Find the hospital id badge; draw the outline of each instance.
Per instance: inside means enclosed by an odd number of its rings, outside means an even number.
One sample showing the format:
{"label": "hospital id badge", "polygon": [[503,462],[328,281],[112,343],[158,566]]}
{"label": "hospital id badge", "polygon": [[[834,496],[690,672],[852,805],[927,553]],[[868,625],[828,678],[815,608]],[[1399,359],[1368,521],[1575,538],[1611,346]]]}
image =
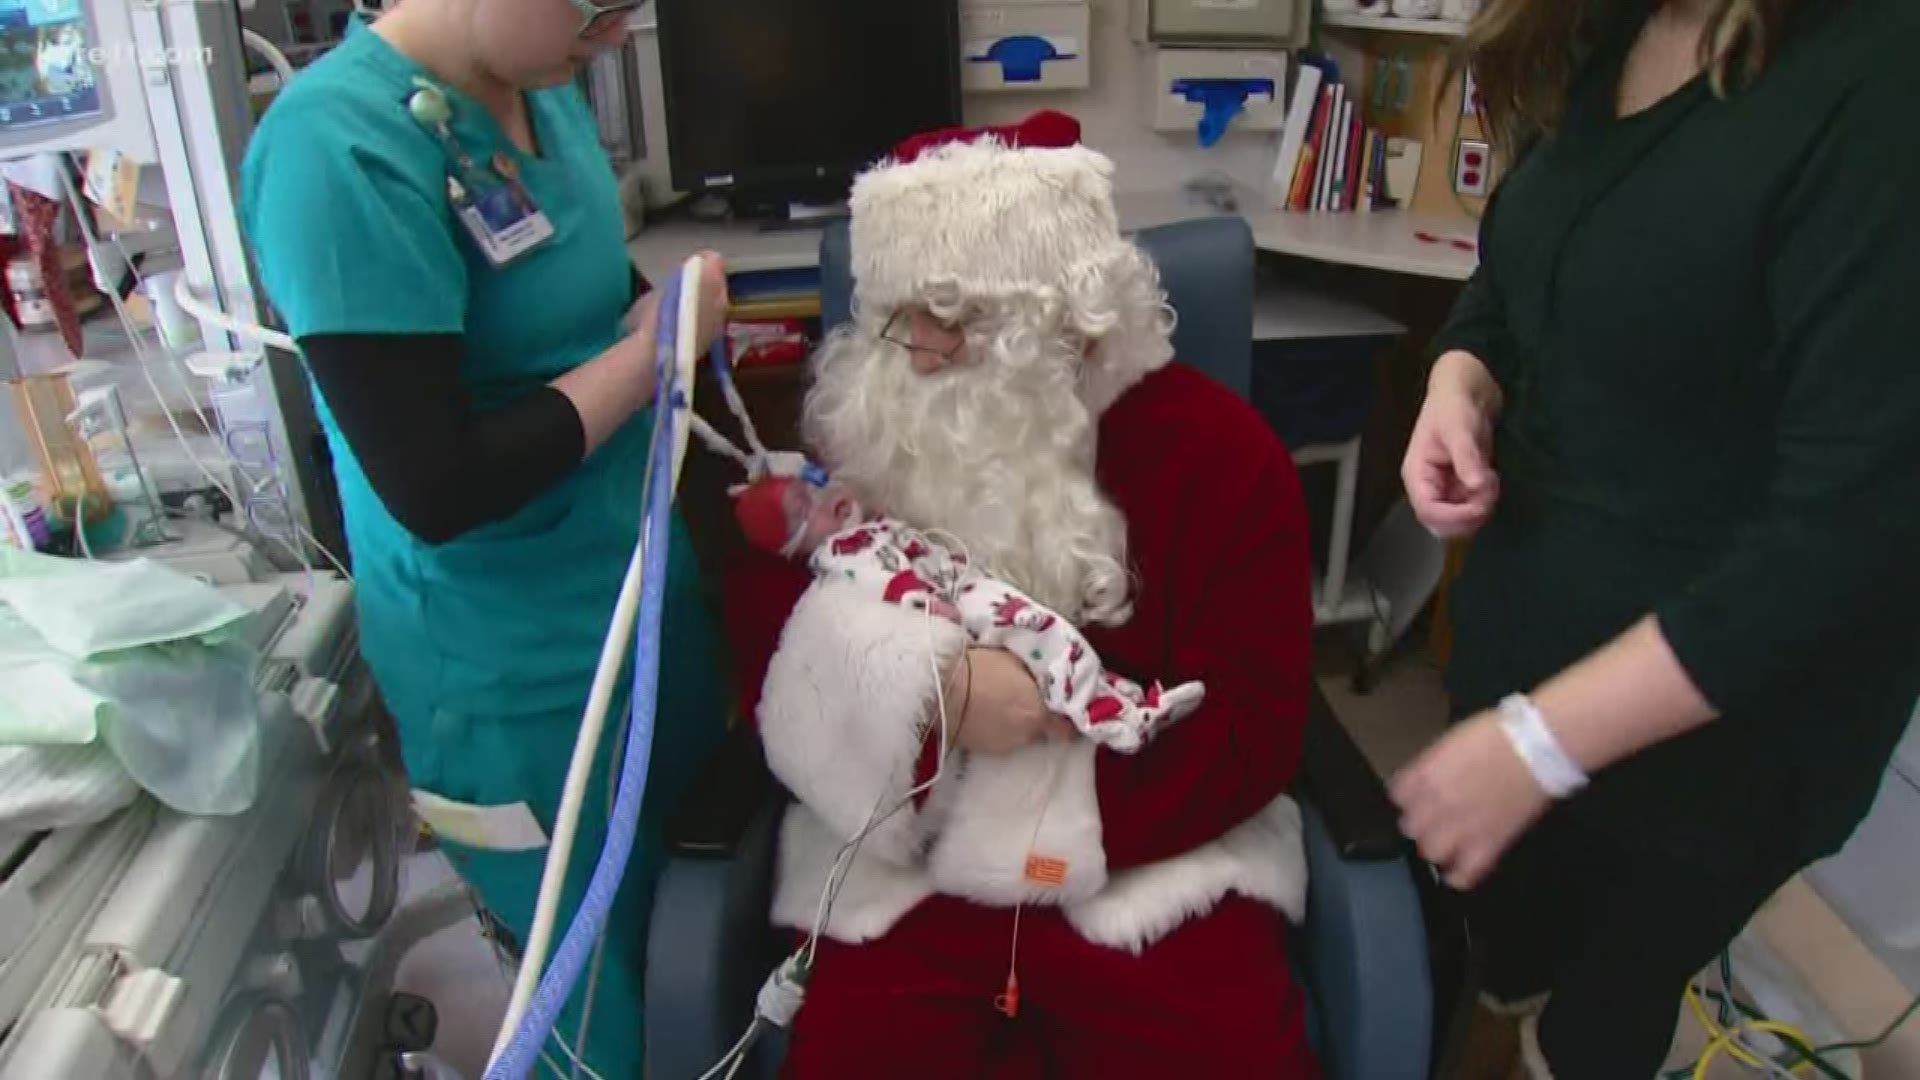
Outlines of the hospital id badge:
{"label": "hospital id badge", "polygon": [[458,192],[455,198],[456,211],[464,227],[495,269],[502,268],[552,238],[555,231],[549,219],[532,201],[520,184],[508,180],[479,193]]}

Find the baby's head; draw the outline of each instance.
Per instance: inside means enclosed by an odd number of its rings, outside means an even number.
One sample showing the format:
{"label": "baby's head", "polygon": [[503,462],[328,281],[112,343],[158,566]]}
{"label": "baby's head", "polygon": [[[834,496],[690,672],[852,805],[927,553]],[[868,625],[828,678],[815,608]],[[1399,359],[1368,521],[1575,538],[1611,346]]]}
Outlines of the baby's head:
{"label": "baby's head", "polygon": [[864,511],[848,489],[815,471],[803,476],[770,477],[749,485],[735,498],[735,513],[747,537],[756,548],[790,558],[810,555],[824,540],[859,523]]}

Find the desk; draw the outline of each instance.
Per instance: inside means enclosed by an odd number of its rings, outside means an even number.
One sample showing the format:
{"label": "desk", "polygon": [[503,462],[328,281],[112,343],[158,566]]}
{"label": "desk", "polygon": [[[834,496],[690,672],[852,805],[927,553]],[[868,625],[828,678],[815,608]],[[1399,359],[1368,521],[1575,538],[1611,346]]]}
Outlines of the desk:
{"label": "desk", "polygon": [[[1442,280],[1465,281],[1477,266],[1477,256],[1446,243],[1419,240],[1421,232],[1445,238],[1472,238],[1471,225],[1458,219],[1423,216],[1396,210],[1361,213],[1290,213],[1261,208],[1243,211],[1260,250],[1327,263]],[[672,221],[643,230],[630,244],[630,252],[642,272],[652,281],[662,281],[692,252],[704,249],[719,251],[734,272],[812,268],[817,265],[820,229],[806,228],[767,232],[752,224]],[[1132,230],[1221,213],[1176,191],[1120,192],[1115,199],[1124,229]]]}

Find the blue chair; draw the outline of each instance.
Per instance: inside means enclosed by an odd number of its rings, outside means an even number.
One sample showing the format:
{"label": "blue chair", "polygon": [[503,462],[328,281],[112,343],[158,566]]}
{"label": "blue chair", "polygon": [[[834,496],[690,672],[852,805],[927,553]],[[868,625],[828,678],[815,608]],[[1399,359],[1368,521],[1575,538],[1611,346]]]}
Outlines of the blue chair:
{"label": "blue chair", "polygon": [[[1312,1004],[1313,1035],[1330,1080],[1424,1080],[1434,1074],[1443,1023],[1463,999],[1464,931],[1396,830],[1397,817],[1377,777],[1316,690],[1296,795],[1303,807],[1310,878],[1307,921],[1296,935],[1295,961]],[[696,1080],[733,1045],[752,1017],[755,995],[768,972],[792,948],[792,938],[768,925],[779,817],[787,798],[767,771],[757,739],[744,725],[733,734],[669,827],[673,855],[658,885],[650,930],[645,1015],[648,1072],[652,1080]],[[1220,216],[1144,230],[1134,238],[1155,260],[1178,318],[1176,355],[1245,397],[1250,379],[1254,246],[1244,220]],[[841,223],[828,228],[822,243],[823,320],[829,327],[847,319],[851,289],[847,228]],[[784,1032],[761,1040],[740,1076],[773,1077],[784,1050]]]}

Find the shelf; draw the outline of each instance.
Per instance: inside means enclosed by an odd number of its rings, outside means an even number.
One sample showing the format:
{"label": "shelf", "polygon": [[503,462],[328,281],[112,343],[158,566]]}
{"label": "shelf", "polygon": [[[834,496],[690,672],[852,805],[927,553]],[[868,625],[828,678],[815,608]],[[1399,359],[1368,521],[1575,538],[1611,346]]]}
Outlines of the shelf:
{"label": "shelf", "polygon": [[1421,34],[1438,36],[1459,37],[1465,34],[1468,23],[1441,19],[1418,19],[1388,15],[1322,10],[1321,19],[1323,26],[1365,30]]}

